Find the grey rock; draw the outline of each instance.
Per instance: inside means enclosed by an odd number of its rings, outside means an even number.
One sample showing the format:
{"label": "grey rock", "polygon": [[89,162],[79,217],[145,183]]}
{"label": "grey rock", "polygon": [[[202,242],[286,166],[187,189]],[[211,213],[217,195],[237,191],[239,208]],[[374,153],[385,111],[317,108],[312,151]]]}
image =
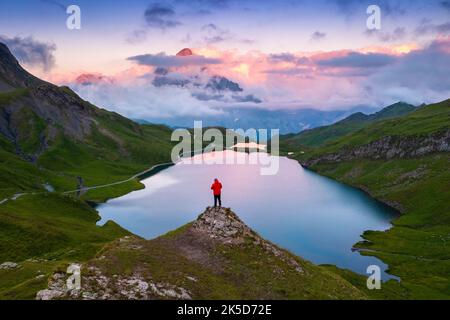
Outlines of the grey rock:
{"label": "grey rock", "polygon": [[0,270],[8,270],[15,269],[20,267],[20,265],[14,262],[5,262],[0,265]]}
{"label": "grey rock", "polygon": [[36,300],[51,300],[63,297],[65,293],[61,291],[57,290],[54,290],[46,289],[38,292],[36,296]]}
{"label": "grey rock", "polygon": [[230,245],[239,245],[244,243],[247,239],[260,246],[267,252],[283,260],[298,272],[303,274],[303,269],[296,260],[291,257],[288,253],[266,240],[262,238],[245,224],[237,215],[228,208],[214,208],[208,207],[198,218],[194,223],[192,227],[196,232],[202,233],[213,239],[223,244]]}

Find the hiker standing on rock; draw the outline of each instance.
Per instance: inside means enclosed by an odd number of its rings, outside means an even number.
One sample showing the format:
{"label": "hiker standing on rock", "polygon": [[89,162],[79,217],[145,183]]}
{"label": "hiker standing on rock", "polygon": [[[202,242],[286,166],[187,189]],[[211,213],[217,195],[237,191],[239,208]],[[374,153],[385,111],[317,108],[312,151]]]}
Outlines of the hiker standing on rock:
{"label": "hiker standing on rock", "polygon": [[214,182],[211,187],[211,190],[213,190],[214,200],[214,207],[217,207],[217,200],[219,203],[219,207],[221,207],[221,195],[222,185],[217,178],[213,180],[215,181]]}

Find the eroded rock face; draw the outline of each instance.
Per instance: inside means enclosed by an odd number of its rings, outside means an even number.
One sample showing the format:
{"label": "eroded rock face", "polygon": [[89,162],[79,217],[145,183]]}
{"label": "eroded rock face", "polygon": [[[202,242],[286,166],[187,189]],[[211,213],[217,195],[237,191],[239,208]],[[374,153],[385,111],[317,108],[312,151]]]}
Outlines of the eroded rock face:
{"label": "eroded rock face", "polygon": [[429,154],[440,152],[450,152],[450,130],[445,131],[432,134],[425,136],[397,137],[387,136],[368,144],[330,154],[323,155],[319,157],[303,161],[301,165],[308,167],[324,162],[332,162],[349,161],[357,159],[389,160],[395,158],[411,158],[423,156]]}
{"label": "eroded rock face", "polygon": [[211,238],[216,239],[224,243],[239,243],[243,242],[246,236],[255,236],[256,234],[239,219],[239,217],[228,208],[219,207],[215,208],[208,207],[204,213],[200,215],[194,223],[192,227],[196,231],[207,234]]}
{"label": "eroded rock face", "polygon": [[206,85],[206,88],[214,91],[221,92],[227,91],[234,92],[242,92],[243,90],[239,85],[239,84],[228,79],[224,77],[219,76],[215,76],[210,79]]}
{"label": "eroded rock face", "polygon": [[[96,145],[97,133],[92,130],[98,130],[100,134],[116,142],[121,155],[128,156],[120,135],[108,128],[107,122],[101,123],[106,119],[112,122],[119,121],[125,123],[127,127],[132,128],[136,133],[140,133],[139,125],[129,120],[97,108],[79,97],[76,93],[67,87],[60,87],[39,79],[24,70],[6,46],[0,43],[0,93],[4,91],[11,92],[11,98],[1,100],[0,121],[0,136],[8,140],[15,149],[15,153],[25,160],[37,164],[37,159],[58,142],[62,134],[71,141],[82,143],[92,143]],[[25,143],[31,140],[33,141],[33,150]],[[92,81],[92,77],[87,80]]]}

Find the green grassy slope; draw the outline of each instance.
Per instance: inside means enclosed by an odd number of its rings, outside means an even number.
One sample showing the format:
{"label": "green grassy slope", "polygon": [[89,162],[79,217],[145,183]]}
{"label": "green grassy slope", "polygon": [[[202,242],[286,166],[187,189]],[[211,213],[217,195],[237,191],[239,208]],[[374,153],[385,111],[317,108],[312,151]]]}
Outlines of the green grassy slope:
{"label": "green grassy slope", "polygon": [[[449,152],[438,152],[411,158],[373,159],[356,157],[352,160],[344,161],[317,161],[309,168],[319,173],[365,190],[375,197],[401,210],[403,215],[394,221],[394,228],[385,232],[376,232],[368,231],[363,235],[367,241],[357,244],[364,254],[377,256],[388,264],[392,273],[402,278],[403,297],[414,298],[450,298],[450,157]],[[399,118],[376,122],[350,135],[336,139],[321,147],[309,149],[307,153],[295,155],[301,163],[310,163],[311,159],[320,159],[325,155],[343,151],[348,153],[355,148],[378,140],[383,137],[390,136],[405,140],[444,131],[450,129],[450,100],[423,107],[414,112]]]}
{"label": "green grassy slope", "polygon": [[[56,191],[66,191],[70,188],[76,187],[81,177],[85,186],[110,183],[128,177],[157,163],[169,161],[172,144],[170,140],[171,130],[165,126],[155,125],[140,125],[118,114],[101,109],[82,99],[68,87],[59,87],[39,79],[24,70],[6,46],[0,42],[0,79],[9,85],[8,89],[0,92],[0,160],[3,164],[0,168],[0,195],[44,189],[41,184],[53,181]],[[57,176],[64,177],[65,183]]]}
{"label": "green grassy slope", "polygon": [[[91,134],[82,140],[78,140],[68,137],[59,131],[51,139],[44,150],[39,155],[34,163],[16,151],[17,149],[12,141],[0,135],[0,192],[0,196],[5,197],[18,193],[36,190],[44,191],[42,184],[47,182],[54,186],[57,192],[72,190],[77,187],[77,177],[82,177],[86,186],[90,186],[115,182],[129,177],[158,163],[170,161],[170,151],[173,145],[170,141],[171,130],[165,126],[143,125],[138,125],[118,115],[99,109],[95,109],[95,119],[99,125],[93,125]],[[42,135],[46,135],[48,130],[45,122],[34,114],[31,108],[23,108],[21,113],[15,116],[20,119],[17,126],[17,131],[21,133],[15,141],[22,151],[32,153],[38,149]],[[5,94],[0,93],[0,97]]]}
{"label": "green grassy slope", "polygon": [[[7,197],[20,192],[32,192],[36,195],[27,195],[0,205],[0,262],[11,261],[19,263],[21,267],[16,270],[0,270],[0,298],[34,298],[36,291],[46,286],[49,275],[56,267],[69,262],[83,262],[90,258],[107,243],[129,233],[110,221],[103,228],[94,225],[99,218],[98,214],[83,201],[74,196],[62,196],[60,192],[77,189],[77,177],[83,177],[85,187],[115,182],[125,179],[157,163],[168,161],[170,157],[170,130],[162,126],[138,126],[128,121],[122,121],[122,117],[99,110],[98,122],[121,138],[121,146],[93,130],[93,135],[83,142],[74,141],[60,134],[47,150],[41,155],[36,164],[25,160],[15,153],[10,141],[0,139],[3,143],[0,153],[0,197]],[[91,191],[83,195],[82,199],[100,201],[123,194],[142,187],[137,179],[120,185]],[[56,193],[47,193],[43,188],[43,183],[48,183],[55,187]],[[121,148],[127,152],[121,154]]]}

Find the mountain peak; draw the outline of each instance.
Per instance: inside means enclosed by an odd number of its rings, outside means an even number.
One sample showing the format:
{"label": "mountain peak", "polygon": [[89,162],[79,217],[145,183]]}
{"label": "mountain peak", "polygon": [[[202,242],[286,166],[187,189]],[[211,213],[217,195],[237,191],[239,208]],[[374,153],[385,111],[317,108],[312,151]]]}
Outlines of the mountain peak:
{"label": "mountain peak", "polygon": [[371,115],[377,119],[384,119],[391,118],[404,115],[413,111],[417,108],[416,107],[410,104],[403,102],[398,102],[396,103],[391,105],[384,108],[373,115]]}
{"label": "mountain peak", "polygon": [[339,123],[343,123],[356,121],[358,122],[362,121],[366,121],[369,117],[369,116],[361,112],[358,112],[354,113],[344,119],[340,121],[339,122]]}
{"label": "mountain peak", "polygon": [[176,54],[176,56],[191,56],[193,55],[193,51],[192,50],[188,48],[185,48],[183,49]]}

